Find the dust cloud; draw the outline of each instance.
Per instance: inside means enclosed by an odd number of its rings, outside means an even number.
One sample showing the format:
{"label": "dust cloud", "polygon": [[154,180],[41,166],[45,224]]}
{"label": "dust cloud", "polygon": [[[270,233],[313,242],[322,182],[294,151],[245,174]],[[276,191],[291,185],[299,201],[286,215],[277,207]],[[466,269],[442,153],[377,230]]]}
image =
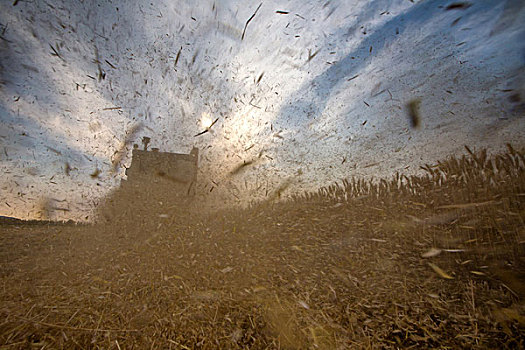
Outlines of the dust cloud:
{"label": "dust cloud", "polygon": [[[288,187],[283,196],[316,189],[352,176],[375,177],[389,176],[398,171],[417,173],[420,166],[462,151],[464,145],[479,149],[502,150],[506,141],[516,145],[523,137],[524,52],[523,5],[518,1],[485,2],[449,8],[439,1],[379,1],[273,2],[246,4],[237,1],[169,2],[143,3],[135,0],[123,3],[54,1],[48,2],[2,2],[0,18],[0,95],[0,163],[2,174],[0,211],[3,215],[30,219],[39,217],[41,201],[58,201],[62,209],[50,213],[53,220],[93,221],[97,205],[126,178],[124,169],[130,166],[133,145],[150,136],[152,146],[163,152],[187,153],[194,147],[200,148],[199,186],[212,202],[246,205],[282,187]],[[413,130],[407,103],[419,100],[420,128]],[[250,164],[234,177],[227,176],[243,163]]]}
{"label": "dust cloud", "polygon": [[462,1],[302,1],[245,3],[239,1],[75,2],[54,0],[33,2],[14,0],[0,4],[0,253],[1,307],[0,344],[9,348],[212,349],[523,348],[525,329],[525,171],[524,118],[525,8],[521,1],[478,2]]}

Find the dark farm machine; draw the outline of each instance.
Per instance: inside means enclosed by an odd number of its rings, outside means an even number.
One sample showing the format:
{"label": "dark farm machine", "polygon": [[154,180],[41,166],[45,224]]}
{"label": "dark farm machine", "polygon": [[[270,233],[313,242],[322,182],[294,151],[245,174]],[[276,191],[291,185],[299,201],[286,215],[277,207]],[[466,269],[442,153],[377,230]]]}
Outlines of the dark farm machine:
{"label": "dark farm machine", "polygon": [[135,219],[148,219],[155,218],[164,219],[186,212],[194,199],[197,179],[199,151],[195,147],[187,154],[164,152],[160,152],[158,148],[148,149],[150,138],[144,137],[142,141],[144,149],[140,149],[136,143],[133,148],[131,165],[126,170],[126,179],[121,180],[121,185],[109,196],[99,210],[99,218],[105,221],[118,218]]}

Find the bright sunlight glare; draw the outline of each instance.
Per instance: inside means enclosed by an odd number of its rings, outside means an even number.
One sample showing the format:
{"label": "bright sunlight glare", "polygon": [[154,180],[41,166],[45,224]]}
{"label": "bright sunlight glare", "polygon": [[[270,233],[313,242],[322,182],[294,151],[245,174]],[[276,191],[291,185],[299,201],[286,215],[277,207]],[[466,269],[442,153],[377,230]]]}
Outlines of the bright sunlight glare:
{"label": "bright sunlight glare", "polygon": [[212,119],[211,118],[207,113],[203,113],[202,117],[201,118],[201,123],[202,127],[206,129],[211,127],[212,123]]}

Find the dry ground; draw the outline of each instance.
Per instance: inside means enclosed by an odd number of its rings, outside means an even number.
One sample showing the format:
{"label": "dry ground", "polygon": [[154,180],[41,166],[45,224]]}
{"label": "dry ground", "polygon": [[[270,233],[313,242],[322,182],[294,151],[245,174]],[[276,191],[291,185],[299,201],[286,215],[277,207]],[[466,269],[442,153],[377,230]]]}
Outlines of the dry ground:
{"label": "dry ground", "polygon": [[116,193],[103,209],[101,223],[96,226],[7,224],[0,226],[0,256],[1,266],[0,343],[2,349],[88,349],[93,348],[116,349],[228,349],[243,348],[260,349],[437,348],[525,348],[525,308],[525,170],[524,153],[510,148],[506,153],[489,157],[483,152],[446,160],[426,169],[426,175],[419,177],[398,177],[377,183],[351,180],[279,203],[272,201],[244,210],[226,210],[209,214],[197,214],[198,202],[186,206],[160,203],[151,188],[143,198],[140,193]]}

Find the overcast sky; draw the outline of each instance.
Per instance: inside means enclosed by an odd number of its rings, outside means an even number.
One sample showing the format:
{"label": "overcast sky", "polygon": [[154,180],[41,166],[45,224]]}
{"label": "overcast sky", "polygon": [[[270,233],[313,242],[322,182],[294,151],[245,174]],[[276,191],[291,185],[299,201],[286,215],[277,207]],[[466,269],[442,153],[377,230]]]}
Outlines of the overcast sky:
{"label": "overcast sky", "polygon": [[[451,1],[364,0],[296,1],[68,1],[0,1],[0,215],[35,218],[42,203],[51,201],[58,210],[51,214],[55,219],[86,219],[100,199],[119,184],[130,161],[132,144],[149,135],[152,146],[168,152],[188,153],[194,145],[201,149],[199,180],[201,189],[224,201],[260,198],[284,183],[290,183],[289,192],[315,188],[352,176],[388,176],[397,171],[415,172],[421,164],[434,162],[447,155],[463,153],[463,147],[499,149],[507,142],[518,144],[524,139],[525,55],[525,6],[522,0],[457,2]],[[419,100],[420,126],[412,129],[406,104]],[[257,160],[242,173],[228,177],[229,172],[244,161]],[[194,137],[206,127],[204,120],[217,120],[208,133]],[[101,174],[95,178],[91,176],[98,168]]]}

